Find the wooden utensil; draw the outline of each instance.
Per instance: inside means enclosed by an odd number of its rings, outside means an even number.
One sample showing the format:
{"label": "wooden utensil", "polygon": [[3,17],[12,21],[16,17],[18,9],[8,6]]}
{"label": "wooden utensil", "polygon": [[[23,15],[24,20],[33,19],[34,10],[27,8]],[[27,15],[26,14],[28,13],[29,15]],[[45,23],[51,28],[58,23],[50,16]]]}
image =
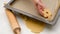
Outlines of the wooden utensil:
{"label": "wooden utensil", "polygon": [[10,24],[14,33],[16,34],[20,34],[21,29],[17,21],[16,17],[13,13],[13,12],[7,9],[6,8],[6,13],[8,18],[10,22]]}

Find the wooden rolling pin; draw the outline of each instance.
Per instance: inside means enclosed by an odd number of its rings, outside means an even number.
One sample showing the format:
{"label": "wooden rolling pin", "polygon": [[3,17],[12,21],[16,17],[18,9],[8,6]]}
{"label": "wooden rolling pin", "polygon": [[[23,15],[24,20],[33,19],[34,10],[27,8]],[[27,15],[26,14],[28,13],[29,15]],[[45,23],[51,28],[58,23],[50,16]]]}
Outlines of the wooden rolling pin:
{"label": "wooden rolling pin", "polygon": [[11,10],[6,9],[6,13],[10,22],[10,24],[14,33],[16,34],[20,34],[21,29],[17,21],[16,16],[12,13],[14,12],[9,11]]}

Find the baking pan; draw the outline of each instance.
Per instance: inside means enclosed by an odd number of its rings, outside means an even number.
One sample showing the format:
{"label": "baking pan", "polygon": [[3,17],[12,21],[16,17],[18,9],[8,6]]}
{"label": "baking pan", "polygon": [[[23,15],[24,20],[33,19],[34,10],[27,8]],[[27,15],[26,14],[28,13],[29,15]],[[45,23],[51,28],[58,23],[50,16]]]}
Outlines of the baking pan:
{"label": "baking pan", "polygon": [[[21,14],[25,15],[38,20],[40,21],[44,21],[43,22],[53,25],[51,24],[55,24],[59,16],[59,10],[57,13],[55,17],[53,17],[55,18],[50,21],[47,19],[38,14],[37,10],[35,9],[34,5],[31,0],[10,0],[12,1],[8,2],[9,3],[4,6],[4,7],[9,9],[15,12],[17,12]],[[30,1],[31,1],[31,2],[30,3]]]}

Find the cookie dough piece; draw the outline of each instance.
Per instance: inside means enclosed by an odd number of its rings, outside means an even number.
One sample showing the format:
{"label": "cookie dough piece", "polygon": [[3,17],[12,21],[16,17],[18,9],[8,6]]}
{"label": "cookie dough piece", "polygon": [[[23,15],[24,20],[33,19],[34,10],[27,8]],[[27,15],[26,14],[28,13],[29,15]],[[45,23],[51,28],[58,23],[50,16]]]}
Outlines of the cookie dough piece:
{"label": "cookie dough piece", "polygon": [[48,19],[51,19],[52,15],[51,11],[48,9],[44,9],[43,13],[44,15],[43,16]]}

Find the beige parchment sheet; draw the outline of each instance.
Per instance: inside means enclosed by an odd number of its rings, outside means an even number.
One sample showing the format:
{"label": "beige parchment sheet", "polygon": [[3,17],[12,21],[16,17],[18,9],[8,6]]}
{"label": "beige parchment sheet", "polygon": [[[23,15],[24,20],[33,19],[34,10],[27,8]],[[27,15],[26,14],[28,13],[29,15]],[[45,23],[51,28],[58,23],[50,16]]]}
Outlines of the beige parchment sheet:
{"label": "beige parchment sheet", "polygon": [[[11,4],[11,7],[21,10],[26,13],[30,14],[39,18],[41,17],[41,16],[36,9],[32,0],[19,0],[15,1],[15,2]],[[53,20],[55,16],[58,11],[57,11],[59,7],[59,3],[58,0],[42,0],[42,1],[46,8],[47,8],[51,11],[52,15],[51,19],[47,19],[50,21],[52,21]],[[53,2],[52,3],[52,1],[53,1]]]}
{"label": "beige parchment sheet", "polygon": [[31,32],[32,32],[36,34],[38,34],[43,31],[45,27],[45,23],[43,23],[39,21],[28,17],[23,15],[20,15],[20,16],[25,22],[25,26],[26,24],[27,28],[31,30]]}

